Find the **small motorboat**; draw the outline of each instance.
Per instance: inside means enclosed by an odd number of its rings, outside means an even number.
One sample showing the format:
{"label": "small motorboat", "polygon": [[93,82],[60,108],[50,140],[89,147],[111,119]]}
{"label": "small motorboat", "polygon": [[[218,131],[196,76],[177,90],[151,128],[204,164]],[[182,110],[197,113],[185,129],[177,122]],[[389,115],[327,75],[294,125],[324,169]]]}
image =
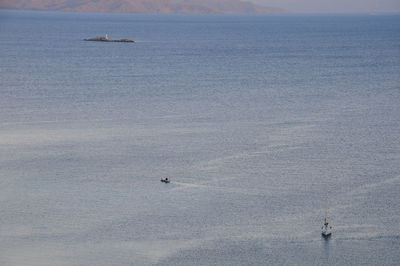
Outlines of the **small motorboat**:
{"label": "small motorboat", "polygon": [[322,228],[321,227],[322,231],[321,233],[324,238],[329,238],[332,234],[332,228],[333,227],[329,226],[329,222],[328,222],[327,218],[325,218],[323,227]]}
{"label": "small motorboat", "polygon": [[159,181],[166,183],[170,183],[170,179],[168,178],[161,178],[161,180]]}

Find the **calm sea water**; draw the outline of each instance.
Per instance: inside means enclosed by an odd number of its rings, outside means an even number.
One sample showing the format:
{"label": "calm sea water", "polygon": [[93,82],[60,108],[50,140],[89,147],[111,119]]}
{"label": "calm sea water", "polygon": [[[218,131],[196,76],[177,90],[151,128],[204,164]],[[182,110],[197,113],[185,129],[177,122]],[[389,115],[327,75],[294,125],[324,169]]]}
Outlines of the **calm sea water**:
{"label": "calm sea water", "polygon": [[[0,265],[399,265],[400,258],[400,16],[231,16],[78,14],[0,10]],[[107,43],[82,41],[106,33],[113,39],[132,38],[136,43]],[[321,238],[320,230],[326,210],[334,231],[329,242]],[[172,184],[164,184],[159,181],[163,177],[171,177]]]}

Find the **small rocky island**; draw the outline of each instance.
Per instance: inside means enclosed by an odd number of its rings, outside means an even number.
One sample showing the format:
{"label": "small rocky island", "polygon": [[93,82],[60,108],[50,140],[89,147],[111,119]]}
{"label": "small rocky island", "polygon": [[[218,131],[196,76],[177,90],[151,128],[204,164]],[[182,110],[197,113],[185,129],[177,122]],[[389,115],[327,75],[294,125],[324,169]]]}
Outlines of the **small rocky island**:
{"label": "small rocky island", "polygon": [[126,42],[133,43],[134,41],[130,39],[126,39],[114,40],[109,39],[107,33],[106,36],[98,36],[94,38],[86,39],[83,40],[88,41],[94,41],[111,42]]}

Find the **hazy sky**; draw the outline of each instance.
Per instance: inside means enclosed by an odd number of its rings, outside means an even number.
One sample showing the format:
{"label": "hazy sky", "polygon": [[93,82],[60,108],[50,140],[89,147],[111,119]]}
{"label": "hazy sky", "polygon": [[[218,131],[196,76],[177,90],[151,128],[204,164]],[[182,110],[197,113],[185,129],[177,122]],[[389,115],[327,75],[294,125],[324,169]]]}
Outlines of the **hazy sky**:
{"label": "hazy sky", "polygon": [[362,13],[385,12],[400,12],[400,0],[249,0],[252,2],[258,3],[264,5],[264,6],[279,7],[283,8],[291,12],[300,13]]}

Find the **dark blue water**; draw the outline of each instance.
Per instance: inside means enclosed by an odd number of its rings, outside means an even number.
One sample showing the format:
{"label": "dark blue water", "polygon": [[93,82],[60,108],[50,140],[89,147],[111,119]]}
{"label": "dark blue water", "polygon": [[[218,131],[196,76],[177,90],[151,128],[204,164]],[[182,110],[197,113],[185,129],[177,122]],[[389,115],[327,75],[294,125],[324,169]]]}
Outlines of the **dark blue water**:
{"label": "dark blue water", "polygon": [[[1,10],[0,18],[0,265],[370,265],[398,265],[400,260],[400,64],[400,16],[254,16],[86,14],[8,11]],[[86,42],[82,39],[107,34],[111,39],[132,38],[136,43]],[[321,238],[320,231],[326,211],[333,227],[333,234],[329,242]],[[173,183],[165,184],[158,181],[163,177],[170,177]]]}

